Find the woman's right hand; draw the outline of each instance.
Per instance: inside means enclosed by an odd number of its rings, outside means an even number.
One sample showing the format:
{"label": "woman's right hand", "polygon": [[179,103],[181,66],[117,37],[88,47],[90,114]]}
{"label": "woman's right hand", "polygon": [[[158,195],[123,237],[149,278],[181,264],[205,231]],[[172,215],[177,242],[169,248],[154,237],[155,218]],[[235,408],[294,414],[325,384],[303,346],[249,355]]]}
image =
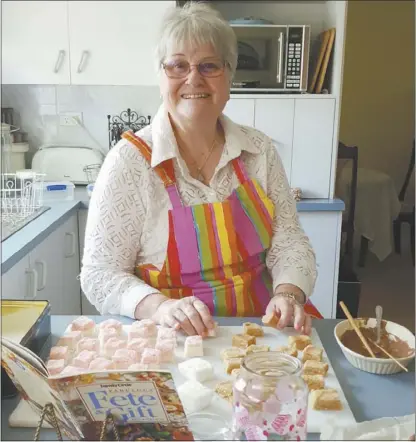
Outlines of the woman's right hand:
{"label": "woman's right hand", "polygon": [[170,299],[163,302],[159,305],[153,317],[153,320],[163,326],[167,326],[176,329],[176,330],[181,329],[188,335],[200,335],[204,337],[207,335],[207,330],[214,328],[214,322],[208,308],[203,302],[196,298],[191,296],[192,297],[186,297],[178,300],[174,299]]}

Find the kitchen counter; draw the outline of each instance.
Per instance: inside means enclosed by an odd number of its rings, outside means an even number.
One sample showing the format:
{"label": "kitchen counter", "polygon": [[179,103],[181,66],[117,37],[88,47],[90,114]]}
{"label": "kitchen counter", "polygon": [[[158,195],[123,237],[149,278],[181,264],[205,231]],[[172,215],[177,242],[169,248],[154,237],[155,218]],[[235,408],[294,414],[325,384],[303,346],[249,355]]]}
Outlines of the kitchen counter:
{"label": "kitchen counter", "polygon": [[[313,325],[317,331],[353,413],[357,422],[361,422],[378,418],[408,415],[415,412],[414,396],[415,390],[415,384],[414,361],[409,367],[409,372],[383,376],[367,373],[359,370],[350,365],[343,355],[335,340],[333,330],[339,320],[314,320]],[[2,400],[2,429],[1,440],[33,440],[35,428],[9,428],[8,423],[8,418],[20,399],[16,398]],[[50,345],[54,345],[67,326],[76,317],[70,316],[51,316],[51,336],[43,350],[43,357],[49,354]],[[260,323],[259,318],[215,318],[221,326],[240,325],[244,322],[248,321]],[[40,440],[56,440],[56,435],[53,430],[42,430],[40,434]],[[319,440],[319,434],[310,434],[307,440]],[[98,322],[108,319],[109,316],[91,317]],[[116,317],[127,324],[132,322],[130,318]]]}
{"label": "kitchen counter", "polygon": [[[89,200],[85,186],[78,186],[75,190],[74,200],[68,201],[46,202],[45,205],[51,208],[47,211],[2,242],[2,264],[1,273],[3,274],[11,268],[21,259],[71,216],[75,212],[82,209],[88,210]],[[338,199],[306,199],[297,203],[298,212],[336,211],[340,211],[344,210],[344,202]]]}

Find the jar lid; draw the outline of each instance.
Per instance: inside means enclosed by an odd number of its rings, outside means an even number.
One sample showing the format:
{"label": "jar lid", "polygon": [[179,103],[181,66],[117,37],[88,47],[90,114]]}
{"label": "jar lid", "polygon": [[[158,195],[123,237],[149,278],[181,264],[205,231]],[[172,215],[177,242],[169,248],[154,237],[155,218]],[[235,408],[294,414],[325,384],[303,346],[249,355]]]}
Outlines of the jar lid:
{"label": "jar lid", "polygon": [[196,412],[187,416],[188,419],[189,427],[193,434],[195,441],[200,441],[211,440],[209,441],[233,440],[231,430],[227,422],[223,417],[217,414]]}

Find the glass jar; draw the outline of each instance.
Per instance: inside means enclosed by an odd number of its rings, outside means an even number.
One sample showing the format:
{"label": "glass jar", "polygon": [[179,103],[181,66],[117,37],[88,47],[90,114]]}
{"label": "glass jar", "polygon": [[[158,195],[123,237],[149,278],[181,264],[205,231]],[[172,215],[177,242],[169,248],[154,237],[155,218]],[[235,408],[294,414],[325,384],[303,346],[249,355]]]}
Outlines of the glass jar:
{"label": "glass jar", "polygon": [[233,390],[233,411],[232,432],[235,440],[306,440],[307,429],[308,388],[301,376],[301,363],[298,359],[279,352],[260,352],[251,354],[244,358],[240,371],[234,383]]}

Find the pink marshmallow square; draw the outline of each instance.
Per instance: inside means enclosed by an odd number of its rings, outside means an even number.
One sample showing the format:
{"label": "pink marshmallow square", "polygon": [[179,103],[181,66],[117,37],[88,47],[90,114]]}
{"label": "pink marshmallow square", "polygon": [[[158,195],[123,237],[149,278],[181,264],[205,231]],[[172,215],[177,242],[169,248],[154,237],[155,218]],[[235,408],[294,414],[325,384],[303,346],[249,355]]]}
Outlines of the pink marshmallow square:
{"label": "pink marshmallow square", "polygon": [[55,375],[60,374],[63,370],[65,366],[65,361],[62,359],[52,359],[48,361],[47,361],[46,365],[49,372],[51,376]]}
{"label": "pink marshmallow square", "polygon": [[131,365],[128,368],[128,370],[140,371],[145,369],[145,368],[142,364],[138,363],[135,363]]}
{"label": "pink marshmallow square", "polygon": [[100,330],[106,329],[108,328],[112,328],[116,330],[117,330],[118,334],[121,334],[123,325],[122,324],[120,321],[113,319],[108,319],[98,324],[99,331]]}
{"label": "pink marshmallow square", "polygon": [[131,324],[130,330],[135,332],[140,330],[144,333],[140,336],[137,335],[133,337],[152,337],[156,335],[157,331],[156,323],[154,321],[147,319],[145,319],[140,321],[136,321]]}
{"label": "pink marshmallow square", "polygon": [[176,332],[174,329],[165,327],[160,327],[158,330],[157,335],[157,339],[160,340],[168,339],[171,340],[175,340],[176,342]]}
{"label": "pink marshmallow square", "polygon": [[145,348],[142,354],[141,363],[145,365],[158,365],[160,362],[160,351],[156,349],[149,348]]}
{"label": "pink marshmallow square", "polygon": [[71,326],[71,330],[74,331],[80,331],[82,332],[84,336],[91,336],[94,334],[95,330],[95,322],[91,319],[85,316],[81,316],[72,321]]}
{"label": "pink marshmallow square", "polygon": [[69,351],[72,352],[76,351],[78,342],[80,341],[82,337],[82,333],[79,331],[72,331],[67,333],[66,333],[59,339],[58,346],[67,346]]}
{"label": "pink marshmallow square", "polygon": [[88,368],[92,360],[98,356],[96,352],[91,351],[87,350],[83,350],[73,359],[72,364],[75,366],[86,369]]}
{"label": "pink marshmallow square", "polygon": [[127,347],[128,349],[136,351],[140,356],[145,348],[151,348],[152,346],[149,340],[148,339],[140,338],[136,338],[129,341],[128,340]]}
{"label": "pink marshmallow square", "polygon": [[83,368],[70,365],[67,365],[60,374],[61,375],[70,376],[77,375],[81,373],[83,373],[86,371]]}
{"label": "pink marshmallow square", "polygon": [[112,357],[118,349],[126,348],[127,344],[126,341],[115,338],[114,339],[113,337],[108,339],[106,343],[104,345],[104,349],[103,353],[106,358],[112,358]]}
{"label": "pink marshmallow square", "polygon": [[80,340],[77,345],[77,349],[78,353],[84,350],[86,350],[93,351],[98,353],[99,351],[99,343],[98,339],[86,337]]}
{"label": "pink marshmallow square", "polygon": [[155,348],[160,351],[160,362],[172,362],[174,359],[176,342],[172,339],[165,339],[163,340],[158,340]]}
{"label": "pink marshmallow square", "polygon": [[114,364],[111,360],[101,357],[99,357],[93,360],[92,360],[89,366],[89,370],[94,370],[98,371],[103,370],[110,370],[115,369]]}
{"label": "pink marshmallow square", "polygon": [[65,364],[68,362],[69,356],[69,350],[67,346],[55,346],[51,348],[49,358],[51,360],[60,360],[60,359],[64,360]]}
{"label": "pink marshmallow square", "polygon": [[117,350],[112,358],[113,363],[115,364],[115,368],[118,369],[126,369],[131,365],[138,362],[138,355],[136,351],[127,349],[120,349],[118,350]]}

